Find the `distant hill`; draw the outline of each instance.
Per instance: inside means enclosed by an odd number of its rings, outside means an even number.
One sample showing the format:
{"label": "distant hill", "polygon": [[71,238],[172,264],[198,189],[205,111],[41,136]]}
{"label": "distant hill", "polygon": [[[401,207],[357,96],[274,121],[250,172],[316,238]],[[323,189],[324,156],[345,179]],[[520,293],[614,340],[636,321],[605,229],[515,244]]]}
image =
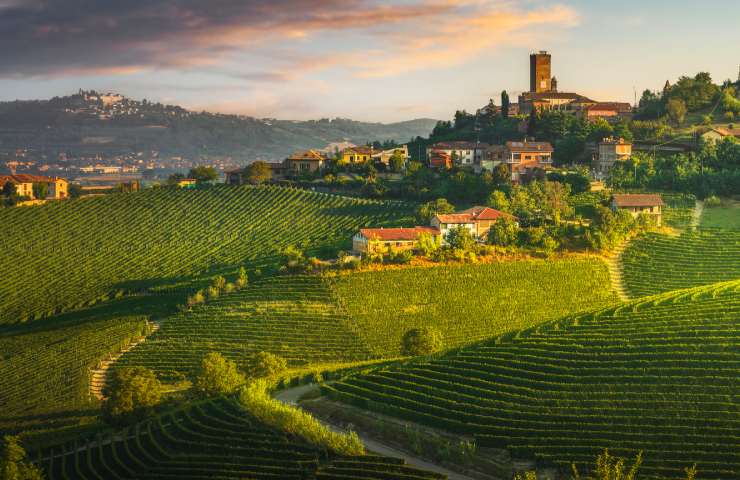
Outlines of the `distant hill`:
{"label": "distant hill", "polygon": [[192,158],[203,155],[228,156],[244,162],[258,158],[267,159],[280,159],[298,149],[324,148],[331,143],[348,141],[359,145],[373,140],[405,142],[417,136],[427,136],[437,121],[430,119],[420,119],[388,124],[360,122],[342,118],[299,121],[268,119],[204,112],[192,112],[178,106],[129,99],[117,94],[102,94],[92,91],[80,91],[74,95],[43,100],[0,102],[0,151],[12,152],[18,149],[27,149],[55,156],[59,151],[74,155],[120,155],[135,152],[155,151],[164,156],[184,156]]}

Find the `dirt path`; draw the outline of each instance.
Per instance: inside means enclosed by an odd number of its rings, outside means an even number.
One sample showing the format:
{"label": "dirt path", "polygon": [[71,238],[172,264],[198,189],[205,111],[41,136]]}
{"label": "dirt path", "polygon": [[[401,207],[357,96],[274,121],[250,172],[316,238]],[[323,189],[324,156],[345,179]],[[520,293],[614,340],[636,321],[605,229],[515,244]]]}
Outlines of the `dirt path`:
{"label": "dirt path", "polygon": [[699,226],[701,218],[704,208],[704,202],[696,199],[695,207],[693,212],[691,221],[690,226],[695,228]]}
{"label": "dirt path", "polygon": [[610,257],[606,258],[607,265],[613,289],[614,289],[621,301],[626,302],[630,300],[630,298],[625,287],[623,278],[622,261],[622,255],[629,242],[628,240],[622,242],[615,248]]}
{"label": "dirt path", "polygon": [[91,370],[90,394],[98,400],[106,400],[103,394],[103,390],[107,383],[108,379],[108,373],[112,365],[124,354],[131,350],[144,341],[151,335],[155,333],[160,327],[159,323],[151,322],[151,330],[147,335],[143,336],[125,347],[118,353],[110,355],[107,360],[102,360],[99,364],[98,368]]}
{"label": "dirt path", "polygon": [[[412,456],[405,452],[367,437],[361,434],[358,435],[368,450],[377,454],[393,457],[402,458],[411,466],[432,472],[445,475],[451,480],[475,480],[474,478],[452,471],[440,466],[417,457]],[[307,393],[314,391],[319,387],[315,384],[308,384],[280,391],[273,398],[290,405],[298,407],[298,400]],[[337,432],[346,433],[343,429],[335,425],[321,421],[330,429]]]}

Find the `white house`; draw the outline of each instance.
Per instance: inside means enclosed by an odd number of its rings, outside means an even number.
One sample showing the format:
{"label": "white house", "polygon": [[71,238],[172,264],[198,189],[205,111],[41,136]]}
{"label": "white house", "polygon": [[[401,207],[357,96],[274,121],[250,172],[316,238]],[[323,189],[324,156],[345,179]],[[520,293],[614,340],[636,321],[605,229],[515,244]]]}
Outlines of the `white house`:
{"label": "white house", "polygon": [[455,165],[467,166],[472,167],[479,166],[484,157],[484,153],[489,146],[488,144],[462,141],[455,141],[453,142],[446,142],[436,143],[426,148],[427,158],[431,157],[433,151],[438,152],[443,152],[452,157]]}

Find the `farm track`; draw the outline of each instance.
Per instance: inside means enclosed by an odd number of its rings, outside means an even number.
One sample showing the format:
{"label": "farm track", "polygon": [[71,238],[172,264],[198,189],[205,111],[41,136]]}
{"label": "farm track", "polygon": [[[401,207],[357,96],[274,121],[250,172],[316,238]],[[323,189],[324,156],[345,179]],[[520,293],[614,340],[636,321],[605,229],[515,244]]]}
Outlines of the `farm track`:
{"label": "farm track", "polygon": [[623,277],[622,260],[622,255],[630,240],[627,240],[622,242],[615,248],[610,257],[606,258],[606,261],[612,285],[612,287],[619,297],[621,301],[626,302],[630,300],[629,296],[626,289]]}
{"label": "farm track", "polygon": [[115,354],[109,356],[108,360],[102,360],[99,364],[98,368],[91,370],[90,389],[90,394],[101,402],[107,398],[103,395],[103,391],[109,379],[108,374],[110,367],[126,353],[130,351],[138,345],[144,342],[150,336],[159,330],[160,326],[159,322],[151,322],[151,331],[137,340],[132,342]]}
{"label": "farm track", "polygon": [[[392,446],[383,443],[358,433],[359,437],[368,450],[379,455],[402,458],[409,465],[424,470],[445,475],[451,480],[475,480],[474,478],[445,468],[439,465],[411,455]],[[286,404],[296,408],[300,408],[298,401],[304,395],[318,388],[316,384],[309,384],[283,390],[277,393],[274,398]],[[340,427],[316,418],[330,430],[341,433],[346,433],[346,431]]]}
{"label": "farm track", "polygon": [[699,226],[704,207],[704,201],[696,200],[695,208],[692,214],[692,219],[690,225],[691,227],[696,228]]}

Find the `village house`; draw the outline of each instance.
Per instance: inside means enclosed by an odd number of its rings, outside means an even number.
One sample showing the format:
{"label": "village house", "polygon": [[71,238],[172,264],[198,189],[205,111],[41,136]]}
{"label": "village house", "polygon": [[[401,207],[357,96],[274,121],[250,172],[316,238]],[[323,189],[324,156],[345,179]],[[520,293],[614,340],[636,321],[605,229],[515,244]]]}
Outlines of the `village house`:
{"label": "village house", "polygon": [[714,127],[716,128],[711,128],[702,134],[701,133],[701,138],[705,141],[712,141],[719,142],[728,137],[734,138],[740,140],[740,128],[734,128]]}
{"label": "village house", "polygon": [[515,219],[511,215],[489,207],[479,206],[474,206],[472,208],[451,214],[439,214],[434,216],[431,221],[430,225],[435,228],[439,229],[443,239],[451,229],[460,227],[468,229],[474,238],[485,240],[491,227],[501,217]]}
{"label": "village house", "polygon": [[645,214],[649,215],[655,219],[656,225],[660,226],[662,222],[662,208],[664,205],[662,198],[659,194],[613,194],[611,201],[611,208],[615,211],[619,209],[625,210],[631,213],[635,218],[641,214]]}
{"label": "village house", "polygon": [[361,229],[358,233],[353,236],[353,252],[361,254],[370,254],[378,252],[386,252],[391,249],[404,250],[415,249],[418,245],[420,236],[424,234],[429,235],[439,242],[440,232],[437,228],[430,227],[416,226],[411,228],[371,228]]}
{"label": "village house", "polygon": [[46,184],[47,188],[46,199],[63,199],[68,197],[68,180],[56,177],[48,177],[26,174],[16,174],[14,175],[0,176],[0,188],[4,187],[6,183],[10,183],[14,185],[16,194],[19,196],[35,199],[33,189],[33,184]]}
{"label": "village house", "polygon": [[441,169],[452,169],[452,156],[444,150],[427,150],[427,156],[430,168]]}
{"label": "village house", "polygon": [[606,138],[598,143],[596,154],[593,159],[592,166],[595,172],[602,174],[607,172],[613,167],[616,162],[629,160],[632,153],[632,144],[626,141],[622,138],[617,139],[613,138]]}
{"label": "village house", "polygon": [[351,164],[366,163],[370,161],[374,153],[373,147],[369,146],[354,146],[343,149],[342,154],[341,163],[346,164]]}
{"label": "village house", "polygon": [[504,145],[502,161],[509,167],[511,175],[512,181],[517,182],[523,177],[528,176],[535,169],[549,169],[552,165],[552,155],[554,150],[552,146],[549,142],[538,142],[525,139],[524,141],[509,141]]}
{"label": "village house", "polygon": [[297,152],[286,159],[285,163],[287,172],[292,175],[298,175],[306,173],[315,173],[322,169],[327,161],[325,156],[321,153],[315,150],[307,150],[309,151]]}
{"label": "village house", "polygon": [[599,102],[592,105],[585,106],[580,113],[584,118],[591,121],[602,118],[608,121],[613,122],[622,120],[627,121],[631,120],[633,115],[631,104],[624,102]]}
{"label": "village house", "polygon": [[442,152],[450,157],[453,164],[461,166],[465,166],[473,168],[477,165],[480,165],[486,150],[490,145],[478,142],[454,141],[452,142],[440,142],[427,147],[427,158],[431,158],[434,152]]}
{"label": "village house", "polygon": [[396,154],[400,154],[404,160],[404,165],[409,161],[408,145],[403,145],[398,147],[380,151],[375,152],[371,155],[376,164],[377,163],[389,166],[391,157]]}

